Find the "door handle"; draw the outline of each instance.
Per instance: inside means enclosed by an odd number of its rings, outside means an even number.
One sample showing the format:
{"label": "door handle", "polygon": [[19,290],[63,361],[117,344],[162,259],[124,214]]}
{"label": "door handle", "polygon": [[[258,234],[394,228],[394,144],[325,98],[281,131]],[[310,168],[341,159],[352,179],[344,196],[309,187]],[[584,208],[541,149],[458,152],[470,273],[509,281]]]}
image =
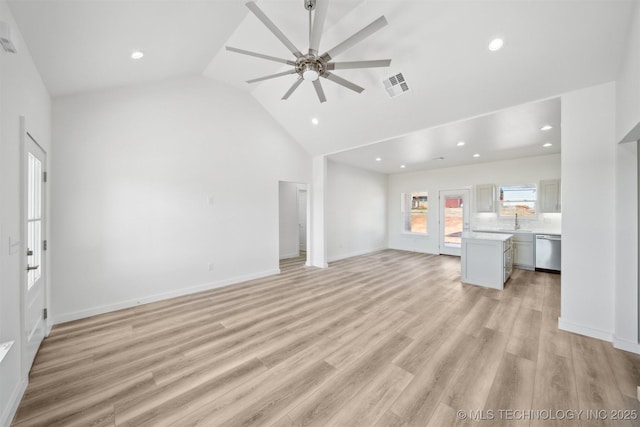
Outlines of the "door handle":
{"label": "door handle", "polygon": [[28,271],[35,270],[39,268],[39,265],[33,266],[31,266],[27,265],[26,271]]}
{"label": "door handle", "polygon": [[31,256],[33,255],[33,251],[29,249],[27,251],[27,256]]}

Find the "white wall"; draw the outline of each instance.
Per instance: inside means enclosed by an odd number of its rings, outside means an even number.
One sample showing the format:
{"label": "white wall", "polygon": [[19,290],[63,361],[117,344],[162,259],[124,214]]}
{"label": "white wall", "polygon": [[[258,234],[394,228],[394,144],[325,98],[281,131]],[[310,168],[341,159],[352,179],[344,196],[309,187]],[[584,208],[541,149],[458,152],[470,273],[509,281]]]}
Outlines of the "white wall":
{"label": "white wall", "polygon": [[609,83],[562,95],[562,189],[563,207],[562,222],[563,244],[562,252],[561,309],[560,328],[590,336],[612,341],[614,329],[614,301],[616,269],[615,255],[616,217],[615,173],[616,155],[615,126],[615,83]]}
{"label": "white wall", "polygon": [[298,208],[298,193],[299,189],[305,189],[306,185],[288,182],[279,182],[279,258],[282,259],[296,257],[300,255],[300,236]]}
{"label": "white wall", "polygon": [[278,217],[279,181],[310,182],[311,158],[247,93],[204,78],[191,78],[60,98],[54,101],[54,138],[56,150],[53,166],[56,174],[52,210],[53,316],[57,322],[271,274],[278,272],[279,253]]}
{"label": "white wall", "polygon": [[[616,146],[616,251],[615,328],[614,346],[640,353],[638,342],[638,216],[637,143],[631,143]],[[626,47],[616,84],[616,141],[620,141],[640,120],[640,6],[636,3],[633,15]]]}
{"label": "white wall", "polygon": [[327,244],[327,260],[332,261],[375,251],[386,248],[386,207],[387,179],[386,175],[372,172],[349,166],[328,160],[327,165],[327,187],[326,210]]}
{"label": "white wall", "polygon": [[640,9],[640,5],[636,3],[632,14],[628,37],[626,41],[625,53],[622,59],[616,81],[616,141],[620,141],[640,120]]}
{"label": "white wall", "polygon": [[18,404],[27,381],[26,374],[22,372],[20,339],[21,333],[20,303],[20,292],[23,276],[20,266],[21,261],[20,254],[24,253],[22,245],[12,254],[9,250],[9,238],[17,242],[21,241],[20,194],[20,177],[21,151],[19,117],[24,116],[27,129],[51,156],[50,136],[51,132],[51,102],[48,94],[5,1],[0,1],[0,20],[9,24],[19,53],[10,55],[0,49],[0,309],[0,342],[15,341],[14,345],[0,365],[0,425],[8,425]]}
{"label": "white wall", "polygon": [[314,156],[312,160],[312,182],[311,191],[309,195],[311,212],[310,221],[310,233],[311,239],[308,245],[310,252],[307,264],[315,267],[324,268],[328,267],[327,259],[326,230],[326,226],[325,222],[326,214],[327,170],[327,156]]}
{"label": "white wall", "polygon": [[[388,213],[388,239],[390,248],[435,254],[439,253],[439,245],[438,224],[440,212],[438,195],[440,190],[447,190],[468,188],[472,190],[474,185],[485,184],[537,184],[540,180],[560,178],[560,154],[550,155],[456,167],[438,169],[413,173],[389,175],[389,180],[387,205]],[[423,236],[401,233],[400,193],[427,191],[429,196],[428,223],[428,236]],[[537,228],[553,227],[557,229],[558,214],[542,215],[536,224]],[[471,214],[471,229],[478,227],[481,220],[486,220],[482,214],[476,215]],[[471,212],[473,212],[473,191],[471,191]]]}

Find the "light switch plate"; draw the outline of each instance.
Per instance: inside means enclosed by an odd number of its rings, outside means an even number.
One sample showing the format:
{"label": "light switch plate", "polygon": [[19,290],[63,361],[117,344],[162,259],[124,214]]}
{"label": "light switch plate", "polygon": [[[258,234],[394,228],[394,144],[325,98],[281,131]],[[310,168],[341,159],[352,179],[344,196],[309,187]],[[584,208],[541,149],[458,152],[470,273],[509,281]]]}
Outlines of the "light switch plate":
{"label": "light switch plate", "polygon": [[14,341],[12,341],[8,342],[0,343],[0,364],[14,343]]}

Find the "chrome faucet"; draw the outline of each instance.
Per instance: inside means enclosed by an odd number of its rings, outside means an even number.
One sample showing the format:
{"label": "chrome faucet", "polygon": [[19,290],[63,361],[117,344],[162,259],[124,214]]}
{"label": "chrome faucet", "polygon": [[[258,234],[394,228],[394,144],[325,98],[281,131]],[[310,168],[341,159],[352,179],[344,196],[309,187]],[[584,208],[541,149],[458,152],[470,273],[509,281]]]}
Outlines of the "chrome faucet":
{"label": "chrome faucet", "polygon": [[515,213],[515,219],[514,230],[518,230],[520,227],[519,223],[518,222],[518,215],[519,214]]}

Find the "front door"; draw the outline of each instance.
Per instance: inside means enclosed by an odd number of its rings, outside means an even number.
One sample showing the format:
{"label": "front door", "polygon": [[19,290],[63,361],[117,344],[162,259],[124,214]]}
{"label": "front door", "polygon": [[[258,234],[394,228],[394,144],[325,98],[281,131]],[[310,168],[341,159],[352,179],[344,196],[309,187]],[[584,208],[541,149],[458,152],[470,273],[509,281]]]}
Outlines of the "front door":
{"label": "front door", "polygon": [[23,241],[25,262],[23,286],[24,298],[24,332],[23,338],[25,353],[24,366],[27,371],[30,369],[41,342],[45,335],[45,259],[43,255],[45,230],[45,191],[44,180],[45,152],[28,133],[23,132],[25,145],[24,174],[24,217],[25,225]]}
{"label": "front door", "polygon": [[468,209],[469,189],[462,189],[460,190],[452,190],[440,191],[439,195],[440,213],[440,222],[439,231],[440,237],[439,250],[440,254],[459,256],[461,255],[461,235],[463,231],[469,231],[469,213]]}

